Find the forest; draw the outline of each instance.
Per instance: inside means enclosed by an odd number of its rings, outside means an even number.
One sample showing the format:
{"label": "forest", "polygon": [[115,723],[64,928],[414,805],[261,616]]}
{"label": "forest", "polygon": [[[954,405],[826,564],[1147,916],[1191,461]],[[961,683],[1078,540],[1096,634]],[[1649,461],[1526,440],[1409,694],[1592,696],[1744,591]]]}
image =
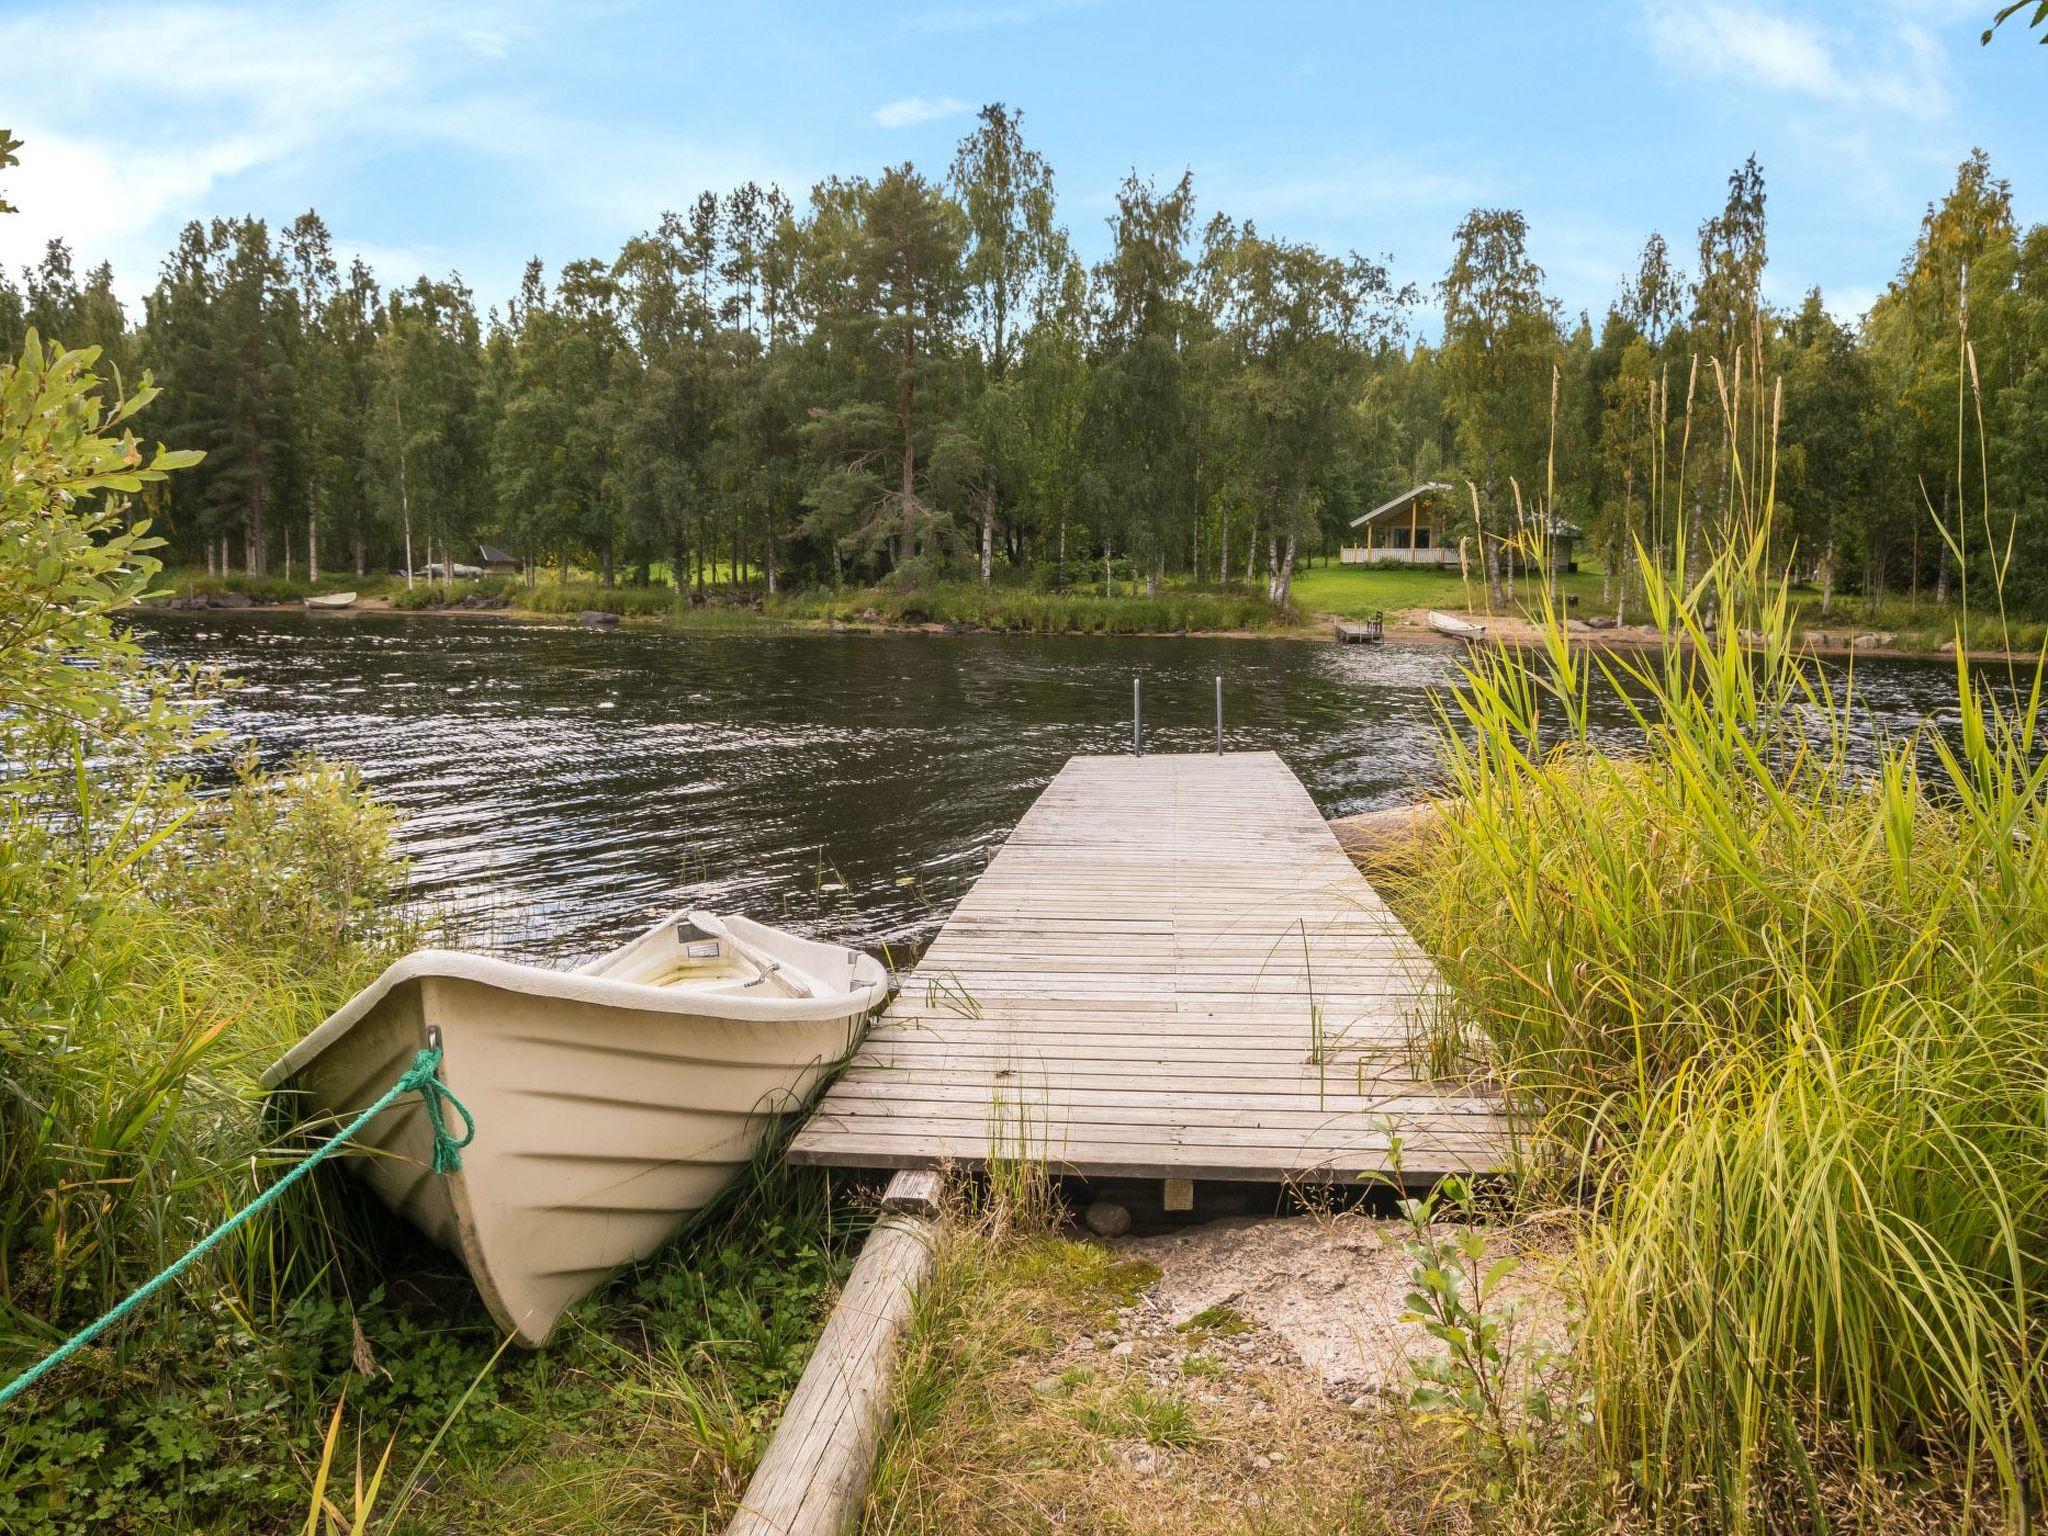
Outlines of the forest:
{"label": "forest", "polygon": [[146,501],[175,562],[225,573],[402,571],[474,558],[480,540],[514,553],[526,578],[787,591],[853,583],[1022,582],[1053,588],[1105,577],[1238,587],[1286,604],[1300,563],[1335,552],[1350,517],[1425,479],[1451,484],[1474,569],[1498,580],[1502,545],[1566,522],[1611,573],[1633,569],[1632,549],[1709,548],[1752,477],[1772,480],[1780,569],[1820,590],[1950,600],[1971,547],[1992,543],[2018,605],[2048,606],[2048,226],[2016,224],[2010,186],[1975,152],[1902,243],[1897,275],[1858,324],[1844,324],[1816,287],[1790,309],[1763,298],[1768,246],[1765,173],[1753,158],[1734,170],[1689,254],[1655,232],[1603,315],[1566,315],[1532,256],[1526,219],[1512,208],[1475,208],[1458,224],[1449,268],[1429,293],[1391,279],[1388,258],[1324,251],[1199,206],[1191,173],[1165,185],[1130,176],[1117,191],[1104,259],[1087,265],[1061,218],[1052,168],[1027,140],[1021,111],[987,105],[941,176],[908,164],[818,183],[799,204],[776,186],[705,192],[612,255],[528,268],[515,296],[487,309],[457,274],[384,289],[360,259],[343,265],[316,211],[277,231],[255,216],[189,223],[133,316],[104,264],[84,273],[63,243],[0,286],[0,347],[15,356],[27,334],[101,348],[124,376],[149,370],[164,392],[152,429],[207,458]]}

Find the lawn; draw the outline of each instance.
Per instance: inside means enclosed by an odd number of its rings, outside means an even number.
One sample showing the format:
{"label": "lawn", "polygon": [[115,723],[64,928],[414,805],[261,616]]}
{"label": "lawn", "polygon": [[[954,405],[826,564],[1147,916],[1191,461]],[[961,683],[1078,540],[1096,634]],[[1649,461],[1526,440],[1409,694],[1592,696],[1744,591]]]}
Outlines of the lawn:
{"label": "lawn", "polygon": [[[1347,618],[1371,616],[1374,612],[1432,608],[1483,611],[1486,601],[1485,583],[1476,572],[1468,585],[1454,569],[1330,565],[1312,567],[1296,573],[1293,600],[1306,613],[1324,613]],[[1581,611],[1604,611],[1601,598],[1602,572],[1583,561],[1579,570],[1562,578],[1565,595],[1576,598]],[[1529,597],[1536,589],[1526,577],[1518,582],[1518,596]]]}

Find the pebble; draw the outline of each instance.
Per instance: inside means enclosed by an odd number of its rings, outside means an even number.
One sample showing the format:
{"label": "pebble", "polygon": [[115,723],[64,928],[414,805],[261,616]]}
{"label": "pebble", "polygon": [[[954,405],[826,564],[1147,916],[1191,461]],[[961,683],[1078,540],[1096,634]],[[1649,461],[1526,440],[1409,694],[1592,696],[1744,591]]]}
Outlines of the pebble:
{"label": "pebble", "polygon": [[1131,1341],[1125,1340],[1114,1345],[1109,1352],[1112,1358],[1126,1358],[1134,1353],[1135,1347]]}
{"label": "pebble", "polygon": [[1058,1376],[1045,1376],[1034,1381],[1031,1387],[1033,1394],[1040,1397],[1055,1397],[1061,1395],[1064,1385]]}

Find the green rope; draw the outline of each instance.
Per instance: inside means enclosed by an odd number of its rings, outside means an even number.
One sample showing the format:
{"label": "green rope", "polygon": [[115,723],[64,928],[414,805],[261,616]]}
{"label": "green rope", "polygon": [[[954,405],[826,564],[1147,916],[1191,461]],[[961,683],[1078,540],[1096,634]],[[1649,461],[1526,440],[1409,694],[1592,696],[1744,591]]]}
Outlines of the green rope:
{"label": "green rope", "polygon": [[[438,1078],[442,1050],[437,1046],[420,1050],[404,1074],[352,1122],[158,1274],[30,1368],[0,1388],[0,1406],[4,1406],[129,1315],[191,1267],[257,1213],[275,1202],[287,1189],[358,1134],[367,1123],[408,1092],[420,1091],[433,1135],[433,1169],[438,1175],[460,1171],[462,1150],[475,1138],[475,1121],[467,1109]],[[457,1110],[466,1128],[459,1141],[447,1132],[442,1115],[443,1102]]]}

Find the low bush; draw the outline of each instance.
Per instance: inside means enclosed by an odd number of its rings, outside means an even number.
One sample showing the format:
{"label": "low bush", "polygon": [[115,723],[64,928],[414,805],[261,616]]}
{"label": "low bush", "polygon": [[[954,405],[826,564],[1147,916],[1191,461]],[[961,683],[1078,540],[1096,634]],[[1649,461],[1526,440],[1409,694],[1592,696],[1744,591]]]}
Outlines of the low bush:
{"label": "low bush", "polygon": [[588,610],[636,617],[669,615],[688,608],[689,600],[668,587],[605,587],[594,584],[564,584],[543,581],[534,587],[513,592],[514,606],[537,613],[572,614]]}
{"label": "low bush", "polygon": [[864,589],[788,598],[773,603],[768,611],[783,617],[902,625],[939,624],[957,628],[1045,634],[1136,634],[1227,631],[1269,628],[1299,622],[1294,609],[1278,609],[1258,595],[1169,586],[1156,597],[1102,597],[1094,594],[1041,592],[1025,587],[958,584],[912,590]]}

